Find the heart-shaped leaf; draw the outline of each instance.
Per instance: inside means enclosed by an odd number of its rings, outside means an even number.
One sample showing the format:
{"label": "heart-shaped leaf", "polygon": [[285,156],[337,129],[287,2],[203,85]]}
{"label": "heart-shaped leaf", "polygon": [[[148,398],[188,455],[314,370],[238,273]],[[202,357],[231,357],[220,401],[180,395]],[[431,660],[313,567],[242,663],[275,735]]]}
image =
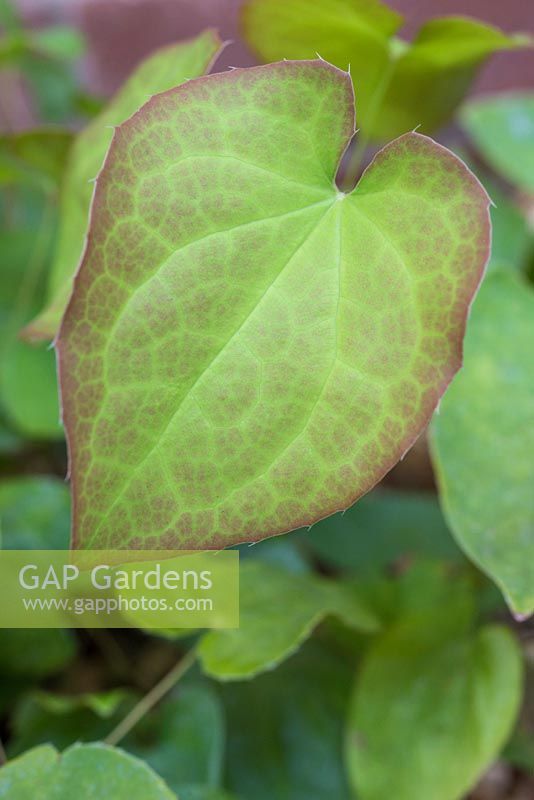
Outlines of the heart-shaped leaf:
{"label": "heart-shaped leaf", "polygon": [[176,796],[149,767],[123,751],[97,744],[85,745],[75,745],[60,756],[53,747],[46,745],[33,749],[0,769],[0,797],[13,800],[72,800],[73,795],[79,800],[93,800],[97,798],[127,798],[131,800],[177,800]]}
{"label": "heart-shaped leaf", "polygon": [[57,246],[49,286],[49,301],[45,309],[23,332],[28,339],[52,339],[56,334],[72,289],[72,280],[82,256],[88,224],[90,206],[94,188],[93,181],[99,172],[112,137],[114,127],[122,123],[143,105],[150,96],[176,86],[207,71],[221,47],[219,37],[212,31],[208,30],[195,39],[162,49],[143,62],[109,104],[76,139],[70,153],[60,197],[60,223]]}
{"label": "heart-shaped leaf", "polygon": [[419,435],[460,363],[466,316],[489,254],[488,196],[469,170],[448,151],[420,134],[407,134],[381,150],[351,195],[342,194],[333,183],[338,163],[355,127],[351,77],[322,61],[287,62],[201,78],[153,99],[118,130],[97,186],[87,249],[57,342],[65,424],[69,440],[74,501],[74,547],[220,547],[241,541],[256,540],[308,524],[352,504],[390,469]]}
{"label": "heart-shaped leaf", "polygon": [[524,92],[486,97],[472,101],[462,111],[462,122],[483,156],[494,169],[514,184],[534,195],[534,93]]}
{"label": "heart-shaped leaf", "polygon": [[378,640],[366,656],[358,676],[348,722],[346,749],[348,768],[358,797],[362,800],[383,800],[394,786],[397,800],[454,800],[464,796],[496,756],[512,729],[520,703],[522,666],[521,653],[512,635],[504,627],[488,626],[475,635],[457,636],[443,635],[434,616],[427,615],[418,621],[404,620]]}
{"label": "heart-shaped leaf", "polygon": [[402,17],[378,0],[286,0],[250,0],[243,8],[243,32],[254,51],[267,61],[289,58],[313,58],[317,53],[343,69],[351,68],[358,102],[359,126],[366,138],[387,139],[421,126],[422,131],[429,132],[446,122],[465,95],[482,64],[494,52],[533,44],[529,37],[518,35],[509,36],[493,27],[467,18],[449,17],[428,21],[418,32],[413,42],[409,43],[394,36],[402,22]]}
{"label": "heart-shaped leaf", "polygon": [[534,509],[532,499],[534,480],[534,362],[532,356],[532,343],[534,339],[534,294],[529,286],[511,273],[496,273],[486,279],[474,306],[466,343],[466,360],[464,368],[451,387],[433,424],[432,448],[443,507],[458,542],[472,559],[497,582],[511,607],[518,615],[534,614]]}

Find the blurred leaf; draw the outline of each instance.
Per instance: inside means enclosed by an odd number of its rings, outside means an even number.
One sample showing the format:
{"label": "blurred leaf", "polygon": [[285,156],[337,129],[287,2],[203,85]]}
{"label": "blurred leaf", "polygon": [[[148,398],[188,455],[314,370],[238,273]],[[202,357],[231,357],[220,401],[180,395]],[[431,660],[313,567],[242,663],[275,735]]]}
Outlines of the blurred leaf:
{"label": "blurred leaf", "polygon": [[3,275],[10,276],[0,297],[0,400],[9,423],[27,437],[58,439],[64,435],[59,420],[59,405],[54,352],[45,346],[33,347],[18,339],[18,332],[21,325],[33,316],[39,307],[38,302],[42,289],[49,250],[54,232],[53,208],[49,205],[42,209],[36,230],[29,228],[0,231],[0,269]]}
{"label": "blurred leaf", "polygon": [[519,615],[530,615],[534,610],[534,565],[533,550],[534,510],[532,489],[534,483],[534,360],[531,355],[534,338],[534,294],[531,288],[510,273],[494,273],[485,280],[473,308],[466,337],[464,367],[448,391],[433,424],[432,450],[444,511],[458,542],[470,558],[499,585],[512,609]]}
{"label": "blurred leaf", "polygon": [[350,68],[356,92],[357,122],[365,137],[386,140],[421,126],[422,131],[429,132],[444,124],[468,91],[480,67],[489,56],[499,50],[527,46],[532,43],[527,37],[506,35],[493,27],[467,18],[449,17],[428,21],[420,30],[411,44],[393,36],[402,23],[402,17],[377,0],[321,0],[312,4],[305,0],[249,0],[244,9],[243,20],[246,39],[257,53],[266,61],[315,58],[316,54],[345,70]]}
{"label": "blurred leaf", "polygon": [[158,776],[143,763],[120,750],[98,744],[86,745],[75,745],[60,755],[53,747],[45,745],[30,751],[0,768],[0,796],[10,800],[66,800],[95,800],[99,798],[109,798],[133,800],[178,800]]}
{"label": "blurred leaf", "polygon": [[70,631],[62,629],[0,629],[0,674],[23,678],[40,679],[58,673],[72,660],[76,652],[75,641]]}
{"label": "blurred leaf", "polygon": [[382,629],[392,626],[408,616],[415,619],[428,618],[429,610],[435,615],[442,609],[447,609],[446,619],[442,614],[440,620],[442,634],[447,630],[455,632],[470,630],[479,611],[479,597],[471,571],[467,572],[455,565],[444,562],[422,560],[409,564],[396,574],[387,577],[382,574],[367,577],[363,580],[358,581],[358,593],[380,621]]}
{"label": "blurred leaf", "polygon": [[[532,45],[534,40],[520,35],[507,35],[487,24],[463,17],[447,17],[440,19],[432,19],[423,25],[411,45],[392,53],[391,76],[380,95],[379,109],[375,116],[372,108],[366,124],[365,109],[361,110],[360,123],[376,139],[382,139],[405,132],[419,126],[422,131],[431,132],[448,122],[459,104],[467,94],[480,68],[493,53]],[[354,74],[355,88],[358,93],[359,80],[363,83],[365,76]]]}
{"label": "blurred leaf", "polygon": [[[208,684],[182,685],[141,720],[120,746],[152,767],[182,799],[185,789],[216,789],[221,782],[225,731],[220,700]],[[10,757],[35,746],[47,742],[62,750],[78,741],[88,742],[104,739],[133,706],[136,695],[129,691],[115,690],[108,692],[70,696],[62,696],[41,692],[34,692],[22,700],[12,718],[13,737],[9,749]]]}
{"label": "blurred leaf", "polygon": [[70,132],[62,129],[44,128],[14,134],[0,136],[0,183],[14,183],[26,181],[39,187],[52,188],[58,184],[64,170],[70,145],[73,137]]}
{"label": "blurred leaf", "polygon": [[491,208],[492,228],[492,251],[487,270],[491,272],[498,269],[510,269],[516,272],[522,272],[526,267],[534,246],[534,236],[522,211],[500,190],[486,178],[481,178],[495,206]]}
{"label": "blurred leaf", "polygon": [[334,515],[318,523],[302,538],[324,562],[340,569],[355,570],[360,574],[385,568],[404,556],[418,556],[458,560],[461,554],[451,537],[436,499],[430,494],[404,492],[379,489],[362,498],[344,513]]}
{"label": "blurred leaf", "polygon": [[161,49],[144,61],[106,107],[75,140],[70,156],[61,193],[60,208],[60,228],[49,288],[49,304],[44,312],[28,329],[28,335],[32,338],[54,338],[71,292],[73,277],[81,257],[88,225],[89,213],[94,187],[93,182],[100,170],[113,135],[113,129],[129,117],[153,95],[175,86],[208,70],[221,45],[219,38],[213,31],[206,31],[195,39]]}
{"label": "blurred leaf", "polygon": [[472,101],[463,108],[461,118],[464,126],[488,164],[511,183],[528,192],[534,193],[534,93],[519,93],[488,96]]}
{"label": "blurred leaf", "polygon": [[14,2],[11,0],[0,0],[0,24],[6,31],[12,31],[20,28],[21,24],[20,18]]}
{"label": "blurred leaf", "polygon": [[20,60],[20,70],[31,86],[38,117],[42,122],[60,124],[69,121],[76,115],[76,101],[78,89],[78,80],[72,65],[61,60],[41,55],[30,47],[27,51],[25,50]]}
{"label": "blurred leaf", "polygon": [[180,792],[179,800],[239,800],[234,796],[220,789],[215,789],[201,785],[197,786],[192,785],[181,789]]}
{"label": "blurred leaf", "polygon": [[198,645],[198,653],[204,672],[221,680],[234,680],[252,676],[274,667],[298,649],[320,621],[330,614],[338,616],[348,625],[364,632],[371,633],[377,630],[378,624],[375,618],[359,600],[356,589],[350,585],[280,570],[259,561],[250,560],[243,563],[240,574],[240,627],[236,629],[209,631]]}
{"label": "blurred leaf", "polygon": [[354,788],[361,800],[383,800],[394,786],[397,800],[456,800],[470,788],[498,754],[513,726],[521,699],[522,665],[521,652],[508,629],[495,626],[482,629],[479,634],[455,637],[444,635],[434,615],[428,614],[418,621],[404,620],[377,640],[365,658],[357,679],[348,722],[346,746],[347,763]]}
{"label": "blurred leaf", "polygon": [[323,649],[312,641],[277,670],[250,681],[223,685],[222,690],[228,721],[227,763],[225,784],[241,798],[267,800],[350,800],[351,796],[342,761],[343,727],[353,674],[353,664],[342,661],[336,654]]}
{"label": "blurred leaf", "polygon": [[219,698],[207,684],[180,686],[171,697],[166,699],[155,712],[144,719],[124,742],[125,748],[149,764],[183,800],[184,792],[189,786],[198,785],[215,790],[221,783],[225,734],[223,714]]}
{"label": "blurred leaf", "polygon": [[53,58],[70,61],[80,58],[85,53],[85,41],[83,35],[77,30],[69,26],[61,25],[47,27],[40,30],[32,31],[31,36],[31,44],[34,49],[43,54]]}
{"label": "blurred leaf", "polygon": [[301,543],[297,534],[289,534],[282,537],[275,537],[258,542],[252,546],[248,544],[240,545],[236,547],[240,554],[241,564],[246,559],[257,559],[294,573],[308,573],[312,571],[311,562],[307,559],[303,548],[299,546]]}
{"label": "blurred leaf", "polygon": [[49,743],[61,750],[79,741],[86,742],[98,740],[106,736],[113,725],[112,720],[122,718],[132,706],[134,697],[131,693],[121,690],[71,696],[56,695],[39,691],[28,694],[19,704],[13,713],[10,724],[12,733],[9,745],[9,756],[13,757],[39,744]]}
{"label": "blurred leaf", "polygon": [[70,494],[67,484],[59,479],[44,477],[26,477],[8,480],[0,483],[0,541],[3,549],[29,550],[34,549],[68,549],[70,536]]}

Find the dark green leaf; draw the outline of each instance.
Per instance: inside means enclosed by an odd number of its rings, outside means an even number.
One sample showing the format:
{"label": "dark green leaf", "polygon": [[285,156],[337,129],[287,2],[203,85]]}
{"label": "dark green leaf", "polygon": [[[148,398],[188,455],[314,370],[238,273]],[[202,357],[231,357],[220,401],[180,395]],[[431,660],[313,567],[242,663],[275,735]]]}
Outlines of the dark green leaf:
{"label": "dark green leaf", "polygon": [[345,663],[335,654],[320,648],[316,642],[310,642],[302,650],[274,672],[266,674],[252,681],[223,685],[223,695],[228,719],[227,770],[225,784],[240,798],[266,800],[351,800],[341,756],[344,720],[348,703],[353,671],[352,663]]}

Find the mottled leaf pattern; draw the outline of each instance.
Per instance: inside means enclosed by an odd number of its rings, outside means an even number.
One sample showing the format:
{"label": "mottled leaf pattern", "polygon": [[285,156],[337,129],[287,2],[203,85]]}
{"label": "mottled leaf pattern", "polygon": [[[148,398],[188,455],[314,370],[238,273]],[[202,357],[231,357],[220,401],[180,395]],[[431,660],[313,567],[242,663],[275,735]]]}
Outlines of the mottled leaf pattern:
{"label": "mottled leaf pattern", "polygon": [[220,547],[241,541],[256,540],[308,524],[352,504],[394,465],[426,425],[441,395],[459,366],[467,311],[482,274],[489,250],[488,198],[478,182],[457,157],[420,134],[408,134],[382,149],[350,196],[339,192],[333,182],[339,160],[355,127],[351,77],[324,62],[288,62],[201,78],[153,99],[118,130],[97,186],[88,246],[58,340],[64,421],[69,440],[74,501],[74,547]]}

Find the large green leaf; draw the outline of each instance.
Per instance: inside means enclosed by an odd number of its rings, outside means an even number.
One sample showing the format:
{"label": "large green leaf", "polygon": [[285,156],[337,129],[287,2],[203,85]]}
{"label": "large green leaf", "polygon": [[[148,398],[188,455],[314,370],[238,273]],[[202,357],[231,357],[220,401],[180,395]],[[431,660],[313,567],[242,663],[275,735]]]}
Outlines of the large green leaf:
{"label": "large green leaf", "polygon": [[226,784],[240,798],[264,800],[350,800],[351,795],[342,761],[343,725],[350,694],[353,664],[345,661],[336,653],[322,648],[312,641],[300,652],[276,670],[249,681],[224,685],[222,690],[228,721]]}
{"label": "large green leaf", "polygon": [[208,70],[221,45],[218,36],[210,30],[192,40],[162,49],[143,62],[109,104],[76,139],[71,151],[61,192],[60,207],[60,228],[49,288],[49,302],[45,310],[25,331],[28,338],[53,338],[56,333],[72,289],[72,281],[83,252],[95,179],[101,168],[113,135],[114,128],[124,122],[152,95],[169,89]]}
{"label": "large green leaf", "polygon": [[244,34],[252,47],[264,60],[272,61],[284,58],[313,58],[316,53],[343,69],[350,67],[355,87],[360,128],[366,137],[385,139],[407,132],[420,125],[424,131],[431,131],[446,122],[467,92],[479,68],[490,55],[499,50],[523,46],[531,43],[527,37],[509,36],[490,26],[467,18],[453,17],[432,20],[424,25],[410,44],[393,36],[402,23],[402,17],[377,0],[317,0],[313,4],[306,0],[249,0],[243,11]]}
{"label": "large green leaf", "polygon": [[46,745],[37,748],[16,759],[0,769],[0,798],[7,800],[72,800],[73,796],[80,800],[94,800],[98,798],[127,798],[131,800],[176,800],[176,796],[152,770],[140,761],[120,750],[97,744],[87,745],[75,745],[60,756],[53,747]]}
{"label": "large green leaf", "polygon": [[378,630],[377,620],[359,600],[354,587],[338,582],[326,581],[310,575],[297,575],[284,570],[278,570],[261,562],[250,561],[243,564],[240,575],[240,626],[236,629],[212,631],[206,634],[198,647],[199,658],[205,672],[221,680],[238,680],[271,669],[294,652],[311,633],[317,624],[329,614],[335,615],[351,627],[369,633]]}
{"label": "large green leaf", "polygon": [[357,680],[348,722],[346,747],[347,763],[353,784],[361,800],[383,800],[394,786],[397,800],[456,800],[467,792],[496,756],[512,729],[520,703],[522,666],[521,653],[513,637],[507,629],[495,626],[482,629],[477,635],[443,636],[435,617],[428,614],[418,621],[404,620],[379,639],[366,656]]}
{"label": "large green leaf", "polygon": [[470,102],[462,111],[462,122],[483,156],[494,169],[514,184],[528,192],[534,193],[534,93],[505,93],[507,94],[484,97]]}
{"label": "large green leaf", "polygon": [[534,294],[529,286],[511,274],[495,273],[486,279],[473,309],[465,349],[465,366],[445,397],[433,426],[433,455],[444,510],[457,540],[471,558],[498,583],[512,609],[519,614],[528,615],[534,612],[534,510],[532,488],[534,481],[534,362],[532,356],[532,342],[534,338]]}
{"label": "large green leaf", "polygon": [[262,538],[308,524],[352,504],[397,462],[428,422],[436,403],[460,364],[466,314],[489,253],[488,197],[476,179],[454,155],[420,134],[407,134],[383,149],[351,195],[340,193],[333,182],[337,166],[355,126],[350,76],[321,61],[299,61],[230,72],[199,79],[153,99],[118,130],[97,186],[88,246],[57,343],[75,503],[74,546],[84,548],[112,543],[120,547],[215,547]]}

